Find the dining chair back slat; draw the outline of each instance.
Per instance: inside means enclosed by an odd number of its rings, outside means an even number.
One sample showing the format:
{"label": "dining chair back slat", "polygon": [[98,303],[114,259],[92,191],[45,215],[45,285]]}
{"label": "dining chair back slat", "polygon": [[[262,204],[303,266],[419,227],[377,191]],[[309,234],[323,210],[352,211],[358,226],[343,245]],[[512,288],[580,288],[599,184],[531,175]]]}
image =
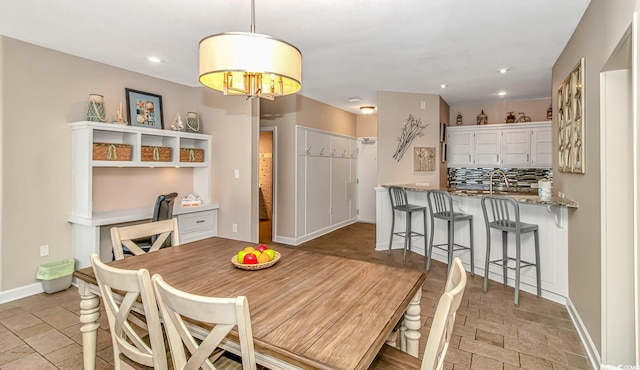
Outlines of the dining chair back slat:
{"label": "dining chair back slat", "polygon": [[[227,298],[205,297],[187,293],[169,285],[158,275],[154,275],[152,279],[158,303],[165,326],[170,347],[174,368],[187,370],[203,368],[210,369],[215,369],[214,365],[208,358],[236,325],[241,349],[242,366],[244,370],[256,370],[256,365],[248,302],[246,297]],[[212,329],[201,342],[194,338],[185,321],[185,317],[189,319],[212,324]],[[185,351],[185,347],[190,352],[188,357]]]}
{"label": "dining chair back slat", "polygon": [[[108,320],[113,344],[114,360],[120,364],[128,364],[132,362],[156,369],[167,369],[167,364],[164,340],[154,293],[148,270],[144,269],[136,270],[124,270],[111,267],[103,263],[95,252],[91,257],[91,262],[101,294]],[[138,300],[142,303],[143,315],[137,315],[135,310],[140,308]],[[148,342],[144,339],[148,333]]]}
{"label": "dining chair back slat", "polygon": [[177,219],[173,218],[172,219],[129,226],[121,227],[114,227],[110,229],[114,259],[117,260],[124,259],[124,254],[123,245],[134,255],[141,255],[147,253],[136,243],[136,239],[158,235],[147,252],[151,252],[159,250],[165,243],[170,236],[171,245],[175,246],[179,244],[179,236]]}

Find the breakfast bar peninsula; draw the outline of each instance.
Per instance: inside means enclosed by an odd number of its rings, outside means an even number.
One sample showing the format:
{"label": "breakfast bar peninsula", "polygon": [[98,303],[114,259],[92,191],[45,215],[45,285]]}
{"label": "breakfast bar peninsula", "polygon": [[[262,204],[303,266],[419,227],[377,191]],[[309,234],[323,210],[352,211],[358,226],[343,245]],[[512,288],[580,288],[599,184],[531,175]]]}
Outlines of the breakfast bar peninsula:
{"label": "breakfast bar peninsula", "polygon": [[[542,200],[536,193],[511,191],[493,191],[494,194],[511,196],[519,203],[521,221],[539,225],[542,296],[559,303],[565,304],[568,291],[568,209],[579,207],[575,202],[567,198],[553,195],[549,200]],[[475,273],[484,277],[484,265],[487,238],[484,218],[481,205],[482,196],[490,193],[486,190],[438,189],[448,191],[452,195],[454,211],[472,215]],[[387,250],[389,247],[392,213],[388,188],[391,184],[376,187],[376,250]],[[427,218],[431,217],[427,202],[427,191],[439,188],[413,184],[400,184],[407,192],[408,202],[412,204],[427,206]],[[523,268],[520,289],[535,294],[535,268]],[[454,234],[455,243],[469,246],[469,223],[456,223]],[[533,236],[524,234],[522,238],[522,260],[534,260]],[[446,221],[435,219],[434,244],[446,243],[447,225]],[[412,241],[412,251],[425,256],[424,238],[415,237]],[[503,273],[500,267],[491,265],[488,278],[499,282],[503,282]],[[491,238],[493,247],[491,253],[498,253],[502,242],[500,233],[493,232]],[[446,252],[433,247],[432,258],[447,264]],[[470,271],[470,252],[455,252],[462,260],[466,269]],[[414,215],[411,229],[422,231],[422,216]],[[392,249],[403,249],[404,240],[400,237],[393,237]],[[405,221],[404,216],[399,213],[396,216],[396,230],[404,229]],[[509,255],[515,255],[514,248],[513,235],[509,235],[508,243]],[[513,271],[509,271],[509,285],[514,286]],[[428,229],[427,233],[429,237],[434,230]]]}

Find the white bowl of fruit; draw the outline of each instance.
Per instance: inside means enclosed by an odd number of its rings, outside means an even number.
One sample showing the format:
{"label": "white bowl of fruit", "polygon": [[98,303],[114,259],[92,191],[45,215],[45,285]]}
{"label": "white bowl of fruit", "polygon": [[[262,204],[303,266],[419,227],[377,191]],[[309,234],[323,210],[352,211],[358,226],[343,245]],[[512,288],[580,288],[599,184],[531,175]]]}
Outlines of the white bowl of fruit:
{"label": "white bowl of fruit", "polygon": [[238,251],[236,255],[231,258],[231,262],[238,268],[246,270],[258,270],[270,267],[276,263],[281,257],[280,253],[263,244],[261,244],[256,247],[248,246],[242,250]]}

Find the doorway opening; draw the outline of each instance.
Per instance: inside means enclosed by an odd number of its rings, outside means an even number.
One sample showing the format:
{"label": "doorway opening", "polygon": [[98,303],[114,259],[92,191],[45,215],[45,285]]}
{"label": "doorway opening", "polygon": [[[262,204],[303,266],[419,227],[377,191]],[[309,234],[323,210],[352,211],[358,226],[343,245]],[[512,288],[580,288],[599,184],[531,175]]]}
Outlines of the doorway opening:
{"label": "doorway opening", "polygon": [[259,180],[259,243],[271,243],[273,239],[273,231],[275,228],[274,212],[275,196],[275,179],[274,175],[275,171],[275,127],[264,127],[260,129],[259,146],[259,156],[258,160],[259,166],[259,172],[258,176]]}

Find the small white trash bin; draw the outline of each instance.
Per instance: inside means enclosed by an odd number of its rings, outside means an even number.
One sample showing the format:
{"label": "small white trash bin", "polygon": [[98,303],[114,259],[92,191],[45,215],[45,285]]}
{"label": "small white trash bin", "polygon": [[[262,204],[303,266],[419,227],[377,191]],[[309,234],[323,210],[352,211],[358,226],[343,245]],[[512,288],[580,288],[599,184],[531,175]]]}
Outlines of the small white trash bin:
{"label": "small white trash bin", "polygon": [[44,291],[50,294],[67,289],[71,285],[72,275],[74,271],[75,259],[68,259],[60,261],[44,264],[38,267],[36,278],[42,281]]}

